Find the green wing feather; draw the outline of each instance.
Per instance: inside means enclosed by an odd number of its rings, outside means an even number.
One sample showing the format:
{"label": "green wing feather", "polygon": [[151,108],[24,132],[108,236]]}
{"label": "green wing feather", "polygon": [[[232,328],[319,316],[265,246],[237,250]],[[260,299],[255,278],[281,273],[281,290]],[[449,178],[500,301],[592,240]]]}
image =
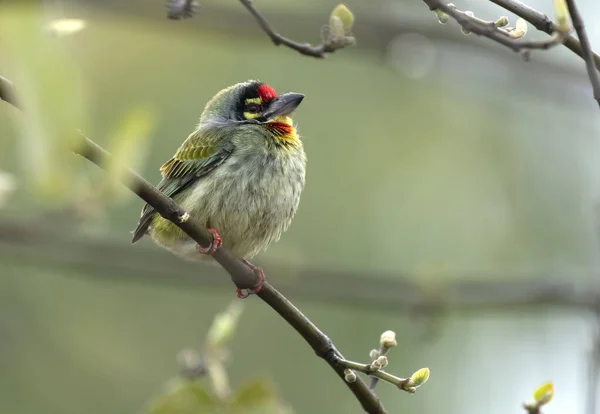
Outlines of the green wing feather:
{"label": "green wing feather", "polygon": [[[195,131],[186,140],[171,159],[161,166],[160,170],[163,178],[157,186],[157,189],[167,196],[172,197],[179,193],[202,177],[209,173],[224,162],[234,149],[230,143],[224,143],[216,136],[207,136]],[[136,242],[146,234],[156,210],[151,206],[147,204],[142,208],[142,215],[133,234],[132,244]]]}

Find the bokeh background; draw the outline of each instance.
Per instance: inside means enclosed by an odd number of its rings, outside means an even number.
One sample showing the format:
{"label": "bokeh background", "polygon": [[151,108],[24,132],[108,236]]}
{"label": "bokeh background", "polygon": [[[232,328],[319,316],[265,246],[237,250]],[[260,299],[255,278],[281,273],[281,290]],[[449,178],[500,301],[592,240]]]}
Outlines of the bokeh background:
{"label": "bokeh background", "polygon": [[[412,397],[383,382],[376,390],[389,412],[516,413],[538,385],[552,379],[556,396],[545,413],[594,413],[598,357],[596,304],[599,285],[600,118],[581,60],[563,47],[533,54],[529,62],[489,41],[461,34],[457,24],[440,25],[421,0],[377,0],[344,2],[355,13],[356,46],[338,51],[321,61],[272,44],[245,9],[235,0],[202,0],[200,10],[191,20],[168,21],[162,0],[41,2],[36,10],[46,24],[57,19],[82,19],[86,28],[66,37],[50,31],[46,39],[38,35],[20,10],[0,7],[0,73],[13,81],[32,106],[28,120],[7,103],[0,104],[0,161],[2,196],[0,215],[0,412],[15,414],[101,414],[138,412],[178,374],[177,353],[186,346],[200,349],[215,315],[228,307],[236,292],[224,271],[183,262],[144,240],[132,247],[129,242],[143,203],[133,195],[109,185],[100,169],[59,148],[60,134],[75,127],[100,144],[128,156],[123,159],[153,183],[159,182],[159,168],[192,130],[207,100],[222,88],[247,79],[261,79],[280,91],[300,91],[307,96],[296,116],[308,156],[307,185],[297,217],[285,237],[257,259],[272,282],[329,335],[347,358],[365,362],[383,330],[395,330],[400,345],[390,353],[389,371],[403,377],[427,365],[432,378]],[[230,347],[227,369],[233,388],[255,377],[266,377],[296,413],[360,413],[358,404],[340,380],[278,315],[256,298],[248,299]],[[278,31],[299,42],[317,42],[336,0],[256,0],[255,4]],[[579,0],[594,45],[600,49],[600,2]],[[490,2],[461,0],[457,5],[491,21],[506,13]],[[553,17],[551,0],[528,0],[528,4]],[[530,26],[527,38],[544,38]]]}

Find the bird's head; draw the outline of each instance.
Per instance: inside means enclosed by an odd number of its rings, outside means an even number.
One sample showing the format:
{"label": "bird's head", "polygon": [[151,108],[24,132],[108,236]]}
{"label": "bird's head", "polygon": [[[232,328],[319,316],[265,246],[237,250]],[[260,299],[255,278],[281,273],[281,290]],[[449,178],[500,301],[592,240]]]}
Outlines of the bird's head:
{"label": "bird's head", "polygon": [[293,144],[299,139],[290,116],[303,100],[304,95],[297,93],[286,93],[279,96],[271,86],[261,82],[252,80],[233,85],[218,92],[207,104],[200,119],[200,127],[233,128],[250,133],[257,132],[268,139],[272,139],[275,144],[284,146]]}

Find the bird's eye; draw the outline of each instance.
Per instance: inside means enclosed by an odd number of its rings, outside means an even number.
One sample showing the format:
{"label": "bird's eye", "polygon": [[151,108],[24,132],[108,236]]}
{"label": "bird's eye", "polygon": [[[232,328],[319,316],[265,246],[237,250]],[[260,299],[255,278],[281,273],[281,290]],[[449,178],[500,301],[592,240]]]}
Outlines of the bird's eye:
{"label": "bird's eye", "polygon": [[260,106],[257,104],[251,104],[246,106],[245,112],[247,112],[251,114],[256,114],[260,112]]}

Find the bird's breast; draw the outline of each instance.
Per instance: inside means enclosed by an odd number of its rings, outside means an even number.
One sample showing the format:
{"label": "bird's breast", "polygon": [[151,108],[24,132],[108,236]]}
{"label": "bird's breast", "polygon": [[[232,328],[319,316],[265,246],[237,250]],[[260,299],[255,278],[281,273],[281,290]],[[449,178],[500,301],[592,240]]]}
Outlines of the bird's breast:
{"label": "bird's breast", "polygon": [[297,153],[288,151],[281,154],[244,152],[234,153],[221,166],[199,181],[197,185],[192,187],[180,202],[183,208],[207,226],[217,228],[223,239],[224,245],[232,249],[237,256],[249,258],[257,254],[271,243],[277,241],[290,224],[297,210],[305,182],[305,155],[301,148]]}

